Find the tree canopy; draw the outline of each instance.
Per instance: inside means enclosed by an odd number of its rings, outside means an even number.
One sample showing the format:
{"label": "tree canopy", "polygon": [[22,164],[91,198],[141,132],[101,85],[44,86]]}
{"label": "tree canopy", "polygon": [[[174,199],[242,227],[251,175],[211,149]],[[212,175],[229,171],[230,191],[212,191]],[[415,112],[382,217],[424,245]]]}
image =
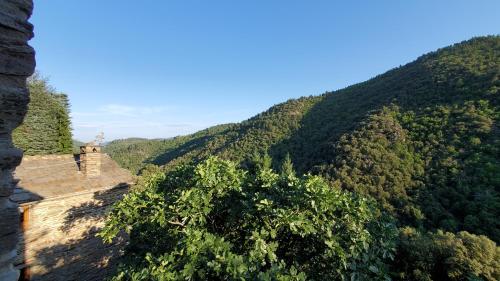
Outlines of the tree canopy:
{"label": "tree canopy", "polygon": [[167,174],[159,173],[148,177],[145,187],[129,194],[115,206],[101,235],[109,242],[122,230],[130,234],[130,245],[125,252],[127,257],[114,280],[328,280],[341,279],[360,280],[383,280],[388,276],[387,263],[394,255],[396,229],[392,222],[375,211],[374,201],[329,186],[325,180],[316,176],[296,177],[291,170],[283,170],[281,174],[266,167],[258,168],[253,174],[238,168],[235,163],[211,157],[195,166],[182,165]]}
{"label": "tree canopy", "polygon": [[67,95],[62,93],[58,93],[55,89],[51,87],[46,79],[42,78],[39,74],[36,73],[28,79],[28,87],[30,94],[30,100],[27,113],[23,122],[13,133],[13,141],[16,146],[22,149],[26,155],[49,154],[59,154],[72,153],[73,147],[71,128],[71,124],[69,116],[69,101]]}

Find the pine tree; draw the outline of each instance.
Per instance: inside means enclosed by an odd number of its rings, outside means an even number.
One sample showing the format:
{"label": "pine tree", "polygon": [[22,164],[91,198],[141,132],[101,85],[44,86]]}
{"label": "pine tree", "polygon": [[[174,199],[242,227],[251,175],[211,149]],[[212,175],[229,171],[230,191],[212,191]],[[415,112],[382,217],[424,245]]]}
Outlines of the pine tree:
{"label": "pine tree", "polygon": [[23,124],[16,129],[13,134],[13,140],[16,146],[24,150],[25,154],[29,155],[46,154],[59,154],[72,153],[72,142],[71,125],[69,115],[69,101],[67,95],[58,92],[52,87],[48,83],[47,79],[43,78],[36,72],[28,81],[28,86],[30,93],[30,102],[28,106],[28,111],[25,117]]}
{"label": "pine tree", "polygon": [[295,175],[295,173],[292,161],[289,153],[287,153],[281,165],[281,169],[280,170],[281,176],[286,177]]}

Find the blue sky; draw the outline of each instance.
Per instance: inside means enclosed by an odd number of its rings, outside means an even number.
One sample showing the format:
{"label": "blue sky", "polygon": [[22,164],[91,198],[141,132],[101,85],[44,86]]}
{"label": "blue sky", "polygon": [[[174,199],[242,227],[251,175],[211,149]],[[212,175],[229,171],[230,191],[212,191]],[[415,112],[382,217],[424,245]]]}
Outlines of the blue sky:
{"label": "blue sky", "polygon": [[392,68],[406,63],[427,52],[480,35],[500,34],[500,1],[421,1],[271,1],[195,1],[189,0],[169,1],[35,0],[35,9],[31,21],[35,26],[35,38],[30,41],[37,52],[37,68],[57,90],[70,96],[74,137],[83,141],[92,140],[100,131],[104,131],[107,140],[130,137],[162,138],[190,133],[216,124],[242,121],[268,108],[274,104],[302,96],[316,95],[363,81]]}

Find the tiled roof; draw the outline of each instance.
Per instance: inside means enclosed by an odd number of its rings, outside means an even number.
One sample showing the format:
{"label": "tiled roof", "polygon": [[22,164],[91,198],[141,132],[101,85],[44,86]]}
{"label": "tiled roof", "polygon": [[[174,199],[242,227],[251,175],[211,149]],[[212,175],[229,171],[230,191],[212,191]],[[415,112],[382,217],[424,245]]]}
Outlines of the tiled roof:
{"label": "tiled roof", "polygon": [[23,203],[68,195],[75,193],[95,190],[106,189],[125,184],[131,184],[133,181],[133,177],[130,172],[122,168],[107,155],[102,153],[101,168],[101,176],[88,178],[83,173],[79,171],[79,159],[78,155],[54,155],[32,156],[25,156],[20,164],[15,171],[14,177],[20,180],[14,193],[10,199],[19,203]]}

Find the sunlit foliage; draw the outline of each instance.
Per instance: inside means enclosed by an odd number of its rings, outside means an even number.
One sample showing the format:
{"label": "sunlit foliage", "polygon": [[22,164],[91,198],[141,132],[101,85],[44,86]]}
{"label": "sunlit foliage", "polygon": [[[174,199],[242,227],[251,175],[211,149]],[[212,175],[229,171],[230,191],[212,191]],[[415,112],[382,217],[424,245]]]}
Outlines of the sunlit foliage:
{"label": "sunlit foliage", "polygon": [[131,193],[115,205],[101,234],[108,242],[121,231],[126,231],[130,236],[130,244],[126,251],[126,258],[114,280],[337,280],[384,280],[388,275],[386,262],[391,260],[394,254],[396,228],[388,219],[378,214],[370,200],[331,187],[322,178],[315,176],[296,177],[290,168],[277,173],[266,167],[257,168],[254,174],[237,168],[235,163],[214,158],[209,158],[195,166],[180,166],[166,175],[161,173],[150,176],[142,189]]}
{"label": "sunlit foliage", "polygon": [[460,232],[456,234],[440,231],[433,233],[422,234],[414,229],[406,228],[401,231],[397,257],[393,266],[394,274],[395,279],[404,280],[416,280],[420,281],[435,280],[484,280],[493,281],[500,280],[500,248],[495,243],[484,236],[478,236],[465,232]]}
{"label": "sunlit foliage", "polygon": [[[500,242],[500,54],[500,36],[489,36],[469,40],[422,56],[409,64],[396,68],[362,83],[314,97],[306,97],[279,104],[244,122],[232,125],[203,139],[166,150],[168,157],[154,163],[160,165],[159,171],[178,171],[178,164],[199,163],[213,155],[230,160],[249,171],[246,177],[256,176],[254,180],[244,180],[240,196],[254,196],[252,192],[263,194],[259,189],[252,189],[265,183],[245,185],[257,181],[261,172],[280,167],[282,172],[268,174],[278,182],[286,182],[298,192],[286,195],[301,203],[308,195],[299,187],[315,177],[297,178],[294,168],[299,174],[310,173],[324,177],[333,193],[352,194],[354,202],[363,198],[372,198],[375,205],[369,208],[378,223],[383,214],[390,214],[402,231],[399,237],[397,258],[391,266],[390,275],[393,279],[410,280],[498,280],[498,248],[495,243]],[[291,266],[311,279],[322,279],[311,270],[297,266],[291,261],[279,256],[285,263],[286,274],[291,274]],[[136,274],[138,269],[157,265],[158,260],[147,266],[138,262],[146,259],[139,255],[135,262],[130,262],[121,274]],[[293,241],[288,250],[301,257],[303,244]],[[355,271],[337,271],[336,275],[324,275],[326,280],[346,277]],[[173,184],[164,193],[161,198],[176,192]],[[148,157],[153,160],[162,155],[161,149]],[[272,206],[278,209],[297,208],[295,205]],[[342,256],[336,256],[332,266],[336,268]],[[231,247],[242,244],[226,238]],[[377,266],[377,272],[387,272],[383,266]],[[366,227],[369,235],[376,235],[372,228]],[[241,209],[259,217],[263,214]],[[249,239],[247,232],[243,232],[244,239]],[[225,209],[221,207],[220,211],[226,217]],[[236,253],[245,256],[245,251]]]}

